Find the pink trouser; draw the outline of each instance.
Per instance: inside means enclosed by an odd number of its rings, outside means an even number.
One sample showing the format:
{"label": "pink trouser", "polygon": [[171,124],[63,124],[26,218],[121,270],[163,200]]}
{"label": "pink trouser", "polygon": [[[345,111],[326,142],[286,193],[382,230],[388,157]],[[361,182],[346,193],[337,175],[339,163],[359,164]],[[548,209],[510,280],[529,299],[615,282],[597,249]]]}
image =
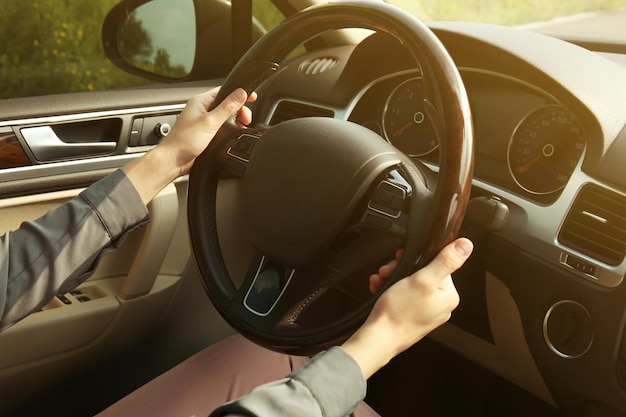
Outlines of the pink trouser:
{"label": "pink trouser", "polygon": [[[308,358],[281,354],[259,347],[241,336],[235,335],[206,348],[138,389],[100,413],[97,417],[125,416],[176,417],[207,417],[211,411],[224,403],[240,397],[259,385],[282,378],[303,364]],[[351,416],[358,417],[379,416],[368,406],[363,401]]]}

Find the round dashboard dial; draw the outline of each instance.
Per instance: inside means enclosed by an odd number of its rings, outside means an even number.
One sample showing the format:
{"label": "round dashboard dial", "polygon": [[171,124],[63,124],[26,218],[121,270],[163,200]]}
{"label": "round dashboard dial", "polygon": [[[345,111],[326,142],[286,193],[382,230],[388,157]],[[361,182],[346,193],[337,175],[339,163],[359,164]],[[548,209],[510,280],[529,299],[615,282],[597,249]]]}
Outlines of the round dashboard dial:
{"label": "round dashboard dial", "polygon": [[424,109],[425,92],[422,78],[411,78],[398,85],[388,97],[383,114],[383,130],[386,139],[400,150],[411,156],[419,156],[427,154],[436,149],[439,145],[435,131]]}
{"label": "round dashboard dial", "polygon": [[527,192],[540,195],[553,193],[563,188],[571,176],[580,159],[585,148],[585,135],[582,125],[569,110],[559,105],[550,105],[538,109],[526,115],[516,128],[509,143],[507,160],[510,173],[518,185]]}

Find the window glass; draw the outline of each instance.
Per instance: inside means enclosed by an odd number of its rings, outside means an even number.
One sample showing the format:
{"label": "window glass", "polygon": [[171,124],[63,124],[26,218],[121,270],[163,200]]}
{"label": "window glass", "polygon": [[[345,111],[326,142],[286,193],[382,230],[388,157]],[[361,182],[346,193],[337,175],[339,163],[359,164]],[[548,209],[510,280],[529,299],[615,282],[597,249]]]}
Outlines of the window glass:
{"label": "window glass", "polygon": [[282,14],[270,0],[253,0],[252,4],[253,10],[253,14],[258,23],[267,31],[270,30],[281,22],[285,18]]}

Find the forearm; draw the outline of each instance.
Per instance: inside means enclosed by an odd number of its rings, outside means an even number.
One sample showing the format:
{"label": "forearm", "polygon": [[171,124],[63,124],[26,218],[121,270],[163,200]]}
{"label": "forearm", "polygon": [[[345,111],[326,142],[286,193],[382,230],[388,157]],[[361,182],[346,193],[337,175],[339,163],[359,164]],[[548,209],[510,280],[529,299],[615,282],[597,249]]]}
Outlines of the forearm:
{"label": "forearm", "polygon": [[210,417],[236,416],[277,417],[284,416],[315,417],[340,417],[345,416],[355,409],[365,395],[366,384],[358,366],[351,356],[346,353],[343,349],[336,347],[316,356],[284,379],[276,382],[260,386],[247,395],[214,411]]}
{"label": "forearm", "polygon": [[124,166],[123,170],[139,194],[144,204],[148,204],[158,193],[181,174],[181,170],[175,163],[176,160],[174,155],[168,155],[168,151],[165,146],[160,146],[153,149],[141,157],[131,162]]}
{"label": "forearm", "polygon": [[389,361],[403,350],[396,342],[398,338],[393,337],[390,332],[383,331],[384,324],[376,326],[370,325],[357,330],[351,337],[342,344],[342,348],[352,357],[359,366],[364,377],[367,379],[386,365]]}
{"label": "forearm", "polygon": [[131,184],[121,171],[117,171],[85,190],[81,195],[34,221],[25,223],[17,230],[1,237],[0,258],[0,331],[48,303],[58,293],[64,293],[77,286],[91,275],[100,258],[110,249],[117,247],[131,230],[148,220],[146,208]]}

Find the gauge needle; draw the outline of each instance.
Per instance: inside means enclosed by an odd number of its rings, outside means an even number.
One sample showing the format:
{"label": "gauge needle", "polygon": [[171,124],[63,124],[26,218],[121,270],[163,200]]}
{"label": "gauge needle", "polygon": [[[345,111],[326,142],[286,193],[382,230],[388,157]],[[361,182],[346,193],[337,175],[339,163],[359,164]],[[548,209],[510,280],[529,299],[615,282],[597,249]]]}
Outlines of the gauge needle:
{"label": "gauge needle", "polygon": [[410,122],[408,123],[393,133],[393,137],[397,137],[409,128],[414,124],[414,122]]}
{"label": "gauge needle", "polygon": [[526,172],[536,163],[541,159],[543,155],[539,154],[534,158],[521,167],[517,168],[517,173],[522,174]]}

